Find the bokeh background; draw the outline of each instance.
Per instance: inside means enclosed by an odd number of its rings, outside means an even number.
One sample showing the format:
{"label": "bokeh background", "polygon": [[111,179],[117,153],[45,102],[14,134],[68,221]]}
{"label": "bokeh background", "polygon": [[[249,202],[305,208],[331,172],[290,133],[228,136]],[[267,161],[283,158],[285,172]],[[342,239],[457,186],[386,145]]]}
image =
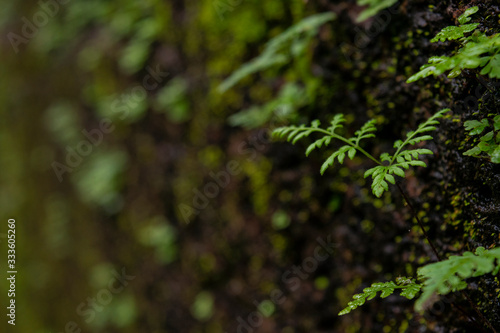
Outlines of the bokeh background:
{"label": "bokeh background", "polygon": [[[319,169],[327,151],[304,158],[304,144],[293,145],[269,139],[269,133],[275,126],[321,119],[326,122],[338,111],[346,114],[350,128],[357,128],[370,118],[377,118],[379,145],[366,148],[377,153],[390,148],[393,141],[441,108],[452,106],[454,110],[429,146],[436,154],[428,159],[428,168],[410,172],[404,184],[442,253],[456,253],[480,246],[498,245],[499,167],[460,154],[466,136],[459,120],[477,110],[466,98],[473,95],[480,83],[465,78],[439,83],[430,80],[408,86],[404,81],[437,50],[428,39],[462,13],[459,1],[402,1],[378,18],[356,23],[362,8],[353,1],[259,0],[148,0],[142,1],[120,0],[23,1],[3,0],[0,11],[0,153],[2,274],[5,264],[7,219],[17,219],[17,327],[6,326],[5,332],[246,332],[467,332],[475,328],[467,317],[457,313],[445,302],[426,314],[413,313],[413,303],[397,296],[372,302],[346,316],[336,316],[354,294],[374,282],[416,274],[416,268],[432,256],[396,189],[376,200],[362,176],[370,163],[359,158],[334,167],[321,178]],[[240,66],[259,55],[267,41],[308,16],[328,12],[338,16],[294,44],[285,63],[249,76],[223,93],[216,88]],[[498,280],[478,281],[471,296],[498,326]],[[327,258],[306,274],[288,272],[315,254],[319,238],[336,244]],[[490,1],[477,2],[488,16],[483,23],[498,28],[498,8]],[[110,293],[110,282],[125,271],[129,279],[119,292]],[[270,302],[270,292],[279,289],[286,298],[281,305]],[[208,189],[212,197],[202,197],[215,176],[223,184]],[[2,310],[6,301],[6,281],[2,277]],[[85,145],[89,134],[98,144]],[[23,37],[13,43],[11,32]],[[85,156],[75,155],[75,150],[83,149]],[[260,324],[248,327],[250,319]]]}

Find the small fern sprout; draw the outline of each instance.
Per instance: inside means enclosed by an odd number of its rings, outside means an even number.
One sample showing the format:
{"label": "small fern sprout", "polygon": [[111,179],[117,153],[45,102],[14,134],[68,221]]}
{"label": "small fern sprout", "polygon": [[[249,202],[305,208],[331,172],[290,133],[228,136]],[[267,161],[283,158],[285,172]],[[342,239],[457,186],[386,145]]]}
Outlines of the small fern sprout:
{"label": "small fern sprout", "polygon": [[405,172],[403,171],[411,166],[421,166],[426,167],[425,163],[419,160],[421,155],[432,154],[431,150],[422,148],[414,149],[407,149],[408,146],[432,139],[427,133],[436,129],[435,125],[439,124],[438,119],[442,117],[450,109],[445,109],[438,112],[418,127],[416,131],[408,132],[405,141],[399,140],[394,143],[394,148],[398,149],[392,157],[389,153],[382,153],[378,159],[371,155],[360,146],[362,140],[375,138],[376,126],[375,128],[376,120],[370,120],[354,133],[354,137],[346,138],[335,131],[341,128],[345,122],[345,118],[343,114],[336,114],[327,129],[320,128],[320,120],[313,120],[310,126],[305,125],[281,127],[274,130],[273,134],[278,137],[284,138],[288,141],[294,143],[315,133],[323,134],[323,137],[313,142],[306,150],[306,157],[315,149],[328,146],[334,139],[345,143],[330,155],[323,164],[320,171],[323,176],[327,168],[333,165],[336,159],[341,164],[344,162],[346,155],[352,160],[358,152],[364,155],[378,165],[366,171],[364,175],[365,178],[369,176],[373,177],[372,191],[375,196],[381,197],[384,191],[388,191],[388,183],[395,184],[395,179],[393,175],[399,176],[405,178]]}

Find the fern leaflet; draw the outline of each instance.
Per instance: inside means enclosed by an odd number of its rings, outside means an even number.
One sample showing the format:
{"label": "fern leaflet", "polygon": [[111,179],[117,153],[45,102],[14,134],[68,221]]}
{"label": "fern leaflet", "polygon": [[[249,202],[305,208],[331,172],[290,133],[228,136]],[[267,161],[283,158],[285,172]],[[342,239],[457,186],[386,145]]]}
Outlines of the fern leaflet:
{"label": "fern leaflet", "polygon": [[363,293],[354,295],[352,301],[348,302],[348,306],[341,311],[340,311],[338,315],[344,315],[350,312],[360,306],[364,304],[366,300],[370,300],[376,297],[378,292],[381,292],[380,297],[385,298],[389,296],[394,293],[395,289],[401,289],[400,295],[409,299],[413,299],[420,290],[422,286],[414,281],[416,280],[405,277],[398,277],[395,282],[391,281],[383,283],[379,282],[373,283],[370,287],[363,289]]}

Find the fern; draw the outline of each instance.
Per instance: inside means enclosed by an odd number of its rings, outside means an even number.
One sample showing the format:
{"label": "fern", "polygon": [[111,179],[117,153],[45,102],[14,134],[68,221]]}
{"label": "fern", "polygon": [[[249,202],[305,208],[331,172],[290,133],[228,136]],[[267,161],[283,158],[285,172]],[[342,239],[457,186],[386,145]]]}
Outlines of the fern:
{"label": "fern", "polygon": [[471,7],[465,10],[463,14],[460,17],[459,15],[458,21],[460,24],[464,24],[470,21],[471,20],[470,16],[478,11],[478,7],[476,6],[472,7]]}
{"label": "fern", "polygon": [[399,0],[357,0],[357,4],[361,6],[369,6],[361,12],[357,19],[357,22],[361,22],[371,17],[376,15],[378,12],[395,4]]}
{"label": "fern", "polygon": [[291,82],[283,85],[277,97],[261,106],[252,106],[249,108],[241,111],[230,116],[228,119],[229,124],[233,126],[241,126],[248,129],[252,129],[263,125],[275,116],[282,117],[286,117],[288,120],[295,117],[299,108],[305,106],[309,100],[308,96],[304,88],[297,84]]}
{"label": "fern", "polygon": [[467,9],[458,19],[460,26],[449,26],[445,28],[440,32],[430,41],[433,42],[451,40],[460,39],[458,38],[464,37],[464,33],[470,32],[476,29],[479,24],[478,23],[464,24],[468,22],[472,19],[469,16],[477,12],[479,7],[475,6]]}
{"label": "fern", "polygon": [[443,42],[447,40],[455,40],[465,36],[463,35],[476,29],[479,24],[480,23],[471,23],[473,24],[469,24],[458,26],[449,26],[441,30],[431,41],[432,42],[442,41]]}
{"label": "fern", "polygon": [[324,146],[328,146],[334,138],[345,144],[331,154],[323,164],[320,171],[322,175],[330,165],[331,167],[337,159],[340,164],[344,162],[346,155],[352,160],[358,151],[379,165],[366,171],[364,175],[365,178],[369,176],[373,177],[372,190],[373,194],[378,197],[382,196],[383,192],[388,190],[388,183],[395,184],[395,179],[393,174],[405,178],[404,169],[409,169],[410,166],[421,166],[426,167],[425,163],[419,160],[420,155],[433,154],[429,149],[406,149],[407,146],[413,145],[433,138],[427,132],[437,129],[433,126],[440,123],[436,120],[443,116],[450,109],[445,109],[440,111],[419,126],[416,131],[412,131],[408,133],[405,141],[398,140],[394,144],[394,148],[397,148],[396,153],[392,156],[388,153],[384,153],[377,159],[360,147],[361,140],[375,137],[374,133],[376,129],[374,120],[370,120],[359,129],[352,138],[347,138],[335,132],[344,126],[345,118],[343,114],[339,114],[335,115],[328,128],[324,129],[320,128],[320,124],[319,120],[314,120],[309,128],[304,125],[283,127],[275,129],[273,135],[280,137],[285,137],[294,144],[299,140],[309,136],[313,133],[321,133],[323,137],[310,144],[306,151],[306,157],[315,149]]}
{"label": "fern", "polygon": [[496,276],[500,270],[500,247],[488,250],[483,247],[478,247],[474,254],[468,251],[460,256],[451,256],[446,260],[429,264],[418,269],[418,279],[424,281],[420,284],[413,279],[406,277],[400,277],[396,278],[396,282],[374,283],[369,288],[365,288],[362,294],[357,294],[353,296],[353,301],[349,302],[347,307],[340,311],[339,315],[344,315],[364,304],[367,300],[371,300],[380,292],[380,297],[384,298],[394,293],[395,289],[401,289],[400,295],[409,299],[413,299],[420,291],[422,293],[415,303],[415,310],[422,311],[425,307],[425,305],[434,294],[446,295],[450,292],[458,291],[467,288],[466,278],[477,277],[491,273]]}
{"label": "fern", "polygon": [[420,71],[415,74],[408,79],[407,83],[413,82],[431,75],[437,76],[449,71],[448,78],[453,78],[459,75],[463,69],[474,69],[482,66],[481,75],[487,75],[491,78],[500,78],[500,55],[496,54],[500,52],[500,34],[495,34],[491,36],[487,36],[482,32],[476,30],[471,36],[465,38],[465,34],[474,31],[479,24],[478,23],[464,24],[471,20],[469,16],[478,11],[478,6],[467,9],[458,19],[460,26],[450,26],[443,29],[430,41],[433,42],[451,40],[457,40],[461,41],[461,48],[451,56],[436,56],[429,58],[428,63],[420,68]]}
{"label": "fern", "polygon": [[395,180],[393,174],[404,178],[404,169],[409,169],[410,166],[419,166],[426,167],[425,163],[419,160],[420,155],[433,154],[429,149],[419,149],[405,150],[404,148],[409,145],[414,145],[423,141],[432,140],[432,136],[425,134],[436,129],[435,125],[439,124],[438,119],[442,117],[450,109],[443,109],[418,126],[416,131],[408,132],[405,142],[399,140],[394,143],[394,148],[397,148],[396,153],[392,156],[387,153],[382,154],[380,157],[382,161],[390,163],[387,165],[380,165],[370,169],[365,172],[364,177],[370,176],[373,178],[372,189],[373,193],[379,198],[384,191],[388,190],[388,182],[395,185]]}
{"label": "fern", "polygon": [[343,114],[336,114],[327,129],[319,128],[320,120],[314,120],[311,124],[311,128],[304,125],[298,126],[279,127],[273,131],[273,135],[280,137],[285,137],[294,144],[299,140],[315,132],[323,134],[324,137],[312,143],[306,150],[307,157],[314,149],[329,145],[333,138],[339,140],[346,144],[330,156],[323,164],[321,168],[321,174],[324,174],[325,170],[334,163],[336,157],[341,164],[344,161],[346,154],[353,160],[357,150],[377,163],[381,163],[358,145],[362,139],[366,138],[375,137],[370,133],[376,130],[373,119],[366,123],[360,130],[355,133],[356,137],[348,139],[334,132],[338,129],[342,128],[345,122],[345,118]]}
{"label": "fern", "polygon": [[400,296],[406,297],[408,299],[413,299],[420,290],[422,286],[421,284],[415,282],[415,279],[404,277],[397,277],[395,282],[391,281],[383,283],[380,282],[374,283],[370,287],[363,289],[363,293],[354,295],[353,297],[353,301],[348,302],[347,307],[340,311],[338,315],[344,315],[364,304],[368,300],[375,298],[380,291],[380,298],[385,298],[393,294],[396,289],[401,289]]}
{"label": "fern", "polygon": [[491,129],[481,137],[478,144],[464,153],[467,156],[479,156],[483,153],[487,154],[493,163],[500,163],[500,115],[498,115],[491,120],[493,121],[492,128],[490,126],[490,120],[486,119],[482,119],[481,121],[475,120],[469,120],[464,123],[465,129],[469,131],[469,135],[473,136],[481,134],[488,128]]}
{"label": "fern", "polygon": [[220,93],[221,92],[225,92],[236,84],[244,78],[248,76],[257,72],[262,71],[275,66],[279,66],[284,64],[288,62],[288,57],[284,55],[280,54],[269,54],[265,53],[260,56],[242,65],[241,67],[231,74],[231,76],[222,82],[218,89]]}
{"label": "fern", "polygon": [[336,17],[334,13],[328,12],[310,16],[302,20],[268,42],[265,47],[261,55],[251,61],[244,64],[221,83],[218,89],[221,92],[225,92],[244,78],[257,72],[288,63],[291,59],[291,55],[296,56],[302,55],[305,51],[309,42],[318,31],[320,26],[327,22],[332,20]]}
{"label": "fern", "polygon": [[424,280],[423,285],[422,294],[416,302],[415,307],[417,311],[421,311],[424,307],[424,305],[431,297],[435,293],[443,295],[455,291],[465,289],[467,286],[465,279],[471,277],[476,277],[490,273],[497,274],[500,270],[500,247],[490,250],[486,250],[483,246],[476,249],[475,254],[467,251],[461,256],[451,256],[446,260],[426,265],[418,270],[419,278]]}

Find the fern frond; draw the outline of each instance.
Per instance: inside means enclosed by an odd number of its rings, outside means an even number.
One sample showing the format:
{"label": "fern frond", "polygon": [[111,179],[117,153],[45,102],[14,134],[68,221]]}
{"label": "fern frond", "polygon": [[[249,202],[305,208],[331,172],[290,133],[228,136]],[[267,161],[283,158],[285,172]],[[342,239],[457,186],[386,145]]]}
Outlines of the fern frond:
{"label": "fern frond", "polygon": [[401,289],[400,296],[404,296],[408,299],[413,299],[420,291],[422,293],[415,303],[415,310],[422,311],[433,294],[445,295],[452,292],[464,289],[468,286],[464,279],[472,277],[478,277],[490,273],[495,276],[500,272],[500,247],[487,250],[483,247],[478,247],[474,254],[468,251],[460,256],[451,256],[447,259],[439,262],[429,264],[418,269],[418,279],[424,282],[418,283],[413,279],[406,277],[400,277],[396,278],[396,282],[374,283],[369,287],[364,289],[363,293],[354,295],[353,300],[349,302],[347,307],[340,312],[339,315],[344,315],[364,304],[366,300],[370,300],[377,296],[378,291],[382,299],[394,293],[395,289]]}
{"label": "fern frond", "polygon": [[426,167],[425,162],[418,160],[421,155],[434,154],[431,150],[422,148],[407,150],[402,150],[405,146],[415,144],[424,141],[433,139],[431,135],[420,135],[421,133],[430,131],[435,129],[434,125],[439,124],[438,119],[442,117],[450,109],[443,109],[421,124],[415,131],[411,131],[407,133],[407,138],[405,141],[397,140],[394,144],[394,148],[398,148],[393,157],[386,153],[381,155],[380,158],[383,161],[389,161],[389,165],[379,165],[365,172],[364,178],[371,176],[373,180],[371,188],[374,195],[380,198],[384,191],[388,191],[388,183],[395,184],[395,180],[393,174],[404,178],[405,174],[404,169],[409,169],[410,166],[417,166]]}
{"label": "fern frond", "polygon": [[303,138],[308,136],[314,132],[322,134],[323,138],[317,140],[308,146],[306,150],[307,157],[313,150],[322,146],[327,146],[334,139],[344,142],[346,144],[331,154],[323,164],[320,171],[322,175],[330,165],[331,167],[336,159],[342,164],[345,159],[346,155],[352,160],[358,151],[362,153],[380,165],[380,162],[361,148],[358,143],[363,139],[374,137],[372,132],[376,131],[374,120],[369,121],[362,126],[360,130],[356,131],[356,137],[350,138],[346,138],[335,132],[342,127],[346,120],[343,114],[336,114],[330,123],[330,126],[326,129],[319,128],[320,124],[319,120],[312,121],[310,128],[304,125],[298,126],[291,126],[278,128],[273,131],[273,135],[279,137],[283,137],[287,136],[287,141],[294,143]]}
{"label": "fern frond", "polygon": [[360,14],[356,20],[358,23],[363,21],[371,17],[376,15],[378,12],[395,4],[399,0],[358,0],[357,3],[358,5],[363,6],[367,5],[368,7],[364,10]]}
{"label": "fern frond", "polygon": [[464,37],[464,34],[472,31],[476,29],[479,24],[480,23],[471,23],[473,24],[469,24],[458,26],[450,26],[446,27],[439,32],[431,41],[432,42],[451,40],[455,40]]}
{"label": "fern frond", "polygon": [[244,78],[257,72],[288,63],[291,59],[291,54],[297,56],[303,53],[306,49],[302,47],[299,51],[294,47],[291,53],[286,47],[293,47],[293,42],[302,37],[300,36],[306,34],[307,43],[318,31],[319,27],[325,23],[334,19],[336,15],[330,12],[313,15],[305,18],[268,42],[263,51],[258,57],[244,64],[219,85],[218,91],[222,93],[228,90]]}
{"label": "fern frond", "polygon": [[360,130],[356,131],[355,134],[358,137],[350,139],[357,145],[359,145],[359,142],[363,139],[375,137],[375,136],[372,132],[376,132],[376,126],[375,128],[376,120],[370,120],[363,125]]}
{"label": "fern frond", "polygon": [[233,72],[230,76],[219,85],[218,91],[222,93],[228,90],[235,85],[240,81],[246,77],[252,74],[268,69],[268,68],[280,66],[285,64],[290,60],[287,56],[279,54],[270,56],[266,54],[252,60],[244,64],[239,68]]}
{"label": "fern frond", "polygon": [[262,105],[255,105],[231,115],[228,119],[228,123],[233,126],[241,126],[247,129],[252,129],[263,126],[274,117],[288,119],[295,118],[297,110],[302,107],[308,104],[309,98],[304,88],[296,82],[288,82],[281,87],[277,97]]}
{"label": "fern frond", "polygon": [[458,22],[461,24],[464,24],[470,21],[471,19],[469,16],[477,12],[479,8],[477,7],[479,6],[474,6],[465,10],[463,14],[458,18]]}
{"label": "fern frond", "polygon": [[272,55],[279,51],[286,46],[300,35],[305,32],[310,31],[316,33],[320,26],[324,24],[329,21],[333,20],[337,16],[331,12],[327,12],[310,16],[301,20],[301,21],[292,26],[279,35],[273,38],[267,43],[265,48],[263,52],[263,56],[267,54]]}
{"label": "fern frond", "polygon": [[489,126],[489,124],[488,119],[482,119],[481,121],[473,120],[465,121],[464,124],[465,130],[470,131],[468,135],[476,135],[482,133],[485,128]]}
{"label": "fern frond", "polygon": [[[423,141],[432,139],[432,136],[426,135],[420,137],[420,134],[431,131],[435,130],[437,128],[432,125],[438,125],[439,123],[438,119],[443,117],[445,113],[449,112],[451,109],[444,109],[437,112],[432,116],[424,122],[420,124],[416,130],[408,132],[406,140],[403,142],[399,140],[395,142],[394,147],[398,149],[392,158],[391,163],[398,159],[402,153],[402,150],[406,145],[414,144]],[[428,150],[414,150],[411,154],[426,154],[433,153]],[[404,157],[408,154],[406,152]]]}
{"label": "fern frond", "polygon": [[[433,42],[459,39],[462,44],[460,48],[450,56],[430,57],[427,64],[421,67],[420,71],[411,76],[406,82],[410,83],[431,75],[437,76],[449,71],[448,78],[453,78],[461,74],[463,69],[474,69],[482,66],[481,75],[487,75],[491,78],[500,78],[500,57],[498,54],[500,51],[500,33],[488,36],[484,33],[477,30],[479,23],[464,24],[471,20],[469,16],[478,11],[478,6],[467,9],[458,19],[460,26],[450,26],[443,29],[430,41]],[[472,35],[465,37],[465,34],[474,31]]]}
{"label": "fern frond", "polygon": [[345,123],[346,120],[343,114],[341,113],[335,115],[331,122],[331,126],[326,129],[333,134],[334,134],[336,129],[341,128],[343,127],[342,123]]}
{"label": "fern frond", "polygon": [[[435,129],[435,125],[439,124],[438,119],[442,117],[450,109],[443,109],[418,126],[417,130],[408,132],[405,141],[398,140],[393,144],[397,149],[396,153],[392,156],[387,153],[382,153],[379,161],[360,147],[361,140],[375,137],[376,136],[372,133],[376,131],[376,120],[371,120],[365,123],[360,129],[355,132],[355,137],[347,138],[335,132],[338,129],[342,128],[346,120],[343,114],[336,114],[333,118],[329,126],[326,130],[321,128],[319,120],[314,120],[309,128],[304,125],[284,127],[280,128],[274,130],[273,135],[280,137],[284,137],[293,143],[314,133],[321,133],[323,137],[315,141],[307,147],[306,152],[307,157],[314,149],[329,145],[333,139],[341,141],[345,144],[331,154],[321,166],[320,173],[323,175],[327,168],[333,165],[336,159],[341,164],[344,162],[346,155],[352,160],[358,152],[362,153],[378,165],[366,171],[364,175],[365,178],[371,176],[373,180],[371,187],[373,195],[381,197],[384,192],[388,190],[388,184],[395,184],[395,179],[394,175],[401,177],[405,176],[404,170],[412,166],[419,166],[426,167],[425,163],[418,158],[423,155],[432,154],[431,150],[423,148],[409,149],[403,149],[409,145],[413,145],[427,140],[431,140],[433,136],[421,134]],[[382,165],[382,162],[388,162],[388,165]]]}
{"label": "fern frond", "polygon": [[353,297],[353,301],[348,302],[348,306],[341,311],[340,311],[338,315],[344,315],[364,304],[368,300],[375,298],[380,291],[380,298],[385,298],[393,294],[396,289],[401,289],[400,295],[408,299],[413,299],[420,290],[422,286],[414,281],[416,280],[406,277],[400,277],[396,279],[396,283],[392,281],[381,283],[382,282],[373,283],[370,287],[363,289],[363,293],[354,295]]}
{"label": "fern frond", "polygon": [[497,274],[500,270],[500,247],[491,250],[487,250],[483,247],[478,247],[474,254],[468,251],[460,256],[451,256],[446,260],[426,265],[418,270],[419,278],[423,279],[423,293],[417,301],[415,307],[417,311],[421,311],[426,303],[434,293],[444,295],[450,292],[464,289],[467,285],[464,280],[470,277],[475,277],[490,273]]}
{"label": "fern frond", "polygon": [[486,134],[482,135],[478,144],[465,152],[464,155],[469,156],[479,156],[483,153],[488,155],[492,163],[500,163],[500,114],[492,119],[494,125],[491,125],[489,119],[482,119],[481,121],[473,120],[465,121],[464,126],[470,136],[482,134],[486,129]]}

